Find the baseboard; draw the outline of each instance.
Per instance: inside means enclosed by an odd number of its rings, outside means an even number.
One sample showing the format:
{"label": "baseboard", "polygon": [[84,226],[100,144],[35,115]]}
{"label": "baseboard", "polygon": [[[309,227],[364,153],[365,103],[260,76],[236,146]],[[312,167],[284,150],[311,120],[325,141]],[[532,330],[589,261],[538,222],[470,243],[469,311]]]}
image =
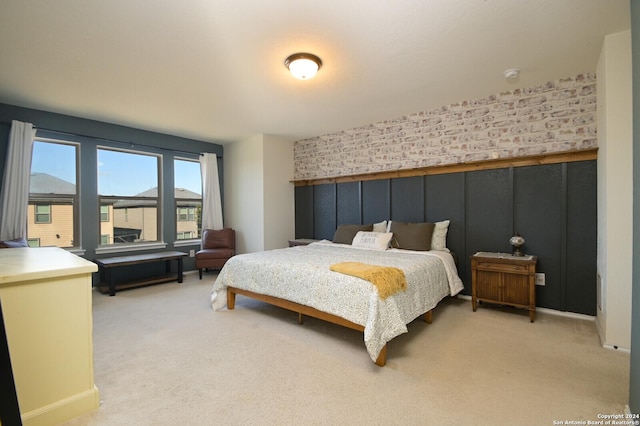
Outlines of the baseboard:
{"label": "baseboard", "polygon": [[574,313],[572,312],[560,311],[548,308],[542,308],[536,307],[536,311],[558,316],[566,317],[570,318],[583,320],[588,321],[595,321],[596,317],[584,314]]}
{"label": "baseboard", "polygon": [[98,389],[94,384],[93,388],[56,402],[22,414],[23,426],[48,425],[60,424],[79,416],[90,412],[99,408],[99,393]]}
{"label": "baseboard", "polygon": [[597,331],[601,346],[606,349],[619,351],[630,354],[631,352],[630,348],[622,347],[618,345],[615,345],[607,343],[604,338],[605,334],[600,321],[599,321],[597,317],[595,322]]}
{"label": "baseboard", "polygon": [[[539,312],[553,315],[566,317],[583,320],[590,321],[595,321],[595,316],[563,311],[553,310],[555,309],[536,307],[536,312]],[[468,295],[458,294],[456,297],[466,300],[471,301],[472,297]]]}
{"label": "baseboard", "polygon": [[616,345],[606,344],[606,343],[601,346],[606,349],[618,351],[623,352],[629,354],[631,353],[631,350],[628,348],[623,347]]}
{"label": "baseboard", "polygon": [[605,347],[604,333],[604,329],[603,331],[601,323],[598,319],[598,317],[596,317],[596,319],[595,323],[597,331],[601,346]]}

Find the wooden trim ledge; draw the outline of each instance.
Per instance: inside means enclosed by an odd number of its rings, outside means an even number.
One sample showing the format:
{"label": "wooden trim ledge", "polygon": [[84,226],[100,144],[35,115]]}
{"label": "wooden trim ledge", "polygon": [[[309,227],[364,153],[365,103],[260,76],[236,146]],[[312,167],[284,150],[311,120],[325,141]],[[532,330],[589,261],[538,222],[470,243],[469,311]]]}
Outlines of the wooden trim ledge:
{"label": "wooden trim ledge", "polygon": [[495,159],[464,163],[409,169],[386,171],[363,174],[303,180],[293,180],[294,186],[308,186],[324,184],[351,182],[420,176],[485,170],[561,163],[597,160],[598,147],[586,150],[580,150],[521,157]]}

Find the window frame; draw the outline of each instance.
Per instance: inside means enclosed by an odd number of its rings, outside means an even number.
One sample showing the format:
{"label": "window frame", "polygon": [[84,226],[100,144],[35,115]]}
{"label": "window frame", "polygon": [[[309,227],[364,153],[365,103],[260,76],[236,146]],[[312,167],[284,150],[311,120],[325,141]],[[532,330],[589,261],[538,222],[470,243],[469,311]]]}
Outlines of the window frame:
{"label": "window frame", "polygon": [[[52,224],[52,209],[50,203],[36,202],[33,203],[34,207],[34,224]],[[38,211],[43,207],[47,207],[47,211],[46,213]],[[39,220],[39,216],[45,216],[46,214],[47,220]]]}
{"label": "window frame", "polygon": [[[57,204],[67,205],[71,200],[72,210],[72,246],[62,246],[62,248],[72,251],[80,250],[82,238],[81,231],[81,192],[80,166],[81,162],[81,144],[70,140],[46,137],[36,135],[33,140],[34,147],[36,143],[43,143],[69,146],[74,148],[75,154],[74,164],[75,170],[75,194],[35,193],[29,191],[28,200],[29,205],[34,205],[34,220],[33,224],[44,225],[53,223],[53,206]],[[37,213],[36,209],[38,205],[49,205],[49,222],[36,222]],[[28,236],[28,240],[38,240],[38,244],[41,244],[42,236]],[[30,164],[30,173],[33,173],[33,164]],[[27,231],[28,227],[30,218],[28,218]]]}
{"label": "window frame", "polygon": [[[175,195],[174,200],[174,210],[175,214],[174,221],[174,225],[175,239],[174,246],[187,245],[191,245],[195,242],[199,242],[202,234],[202,207],[203,203],[202,190],[202,186],[200,189],[200,199],[177,197],[178,189],[186,189],[177,186],[175,176],[176,162],[178,161],[195,163],[200,169],[200,164],[199,159],[179,156],[174,156],[173,160],[174,172],[173,190]],[[196,229],[194,237],[183,239],[178,237],[192,231],[179,230],[178,228],[180,223],[188,222],[196,220]],[[180,209],[187,209],[187,219],[180,219]],[[193,209],[193,219],[190,220],[190,209]],[[200,178],[200,186],[202,185]],[[195,203],[195,205],[188,205]]]}
{"label": "window frame", "polygon": [[[127,149],[103,145],[98,145],[96,148],[96,164],[98,165],[100,151],[109,151],[127,154],[138,155],[155,158],[156,166],[157,193],[155,197],[137,195],[133,196],[101,195],[99,189],[100,175],[99,165],[96,170],[98,174],[97,179],[97,191],[96,191],[98,206],[98,246],[95,254],[138,250],[142,248],[164,248],[166,245],[163,238],[163,182],[162,178],[163,174],[163,155],[160,153],[136,149]],[[101,227],[102,223],[102,205],[112,205],[120,201],[141,202],[143,205],[149,202],[155,202],[156,223],[155,230],[157,236],[156,240],[150,241],[118,242],[120,243],[103,244],[103,236],[108,234],[110,238],[115,238],[115,225],[114,232],[103,232]],[[115,212],[112,212],[110,219],[115,222]],[[126,206],[127,216],[129,216],[130,206]]]}

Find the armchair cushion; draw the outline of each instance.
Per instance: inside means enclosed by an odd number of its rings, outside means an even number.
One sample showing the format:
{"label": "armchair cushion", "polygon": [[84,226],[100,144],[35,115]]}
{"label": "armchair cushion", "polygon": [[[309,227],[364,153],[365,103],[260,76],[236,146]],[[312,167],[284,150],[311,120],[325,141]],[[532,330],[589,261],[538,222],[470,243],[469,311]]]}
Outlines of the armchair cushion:
{"label": "armchair cushion", "polygon": [[209,259],[227,259],[231,257],[235,254],[233,249],[227,248],[219,248],[217,249],[202,249],[196,253],[197,260],[202,261]]}

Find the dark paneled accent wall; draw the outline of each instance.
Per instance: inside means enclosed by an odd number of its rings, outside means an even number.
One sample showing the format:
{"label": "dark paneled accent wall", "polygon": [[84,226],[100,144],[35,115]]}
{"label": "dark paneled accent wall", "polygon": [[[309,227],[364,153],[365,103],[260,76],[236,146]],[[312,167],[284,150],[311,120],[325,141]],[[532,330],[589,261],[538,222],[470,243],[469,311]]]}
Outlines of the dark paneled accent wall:
{"label": "dark paneled accent wall", "polygon": [[390,180],[385,179],[383,180],[377,180],[362,182],[362,223],[374,223],[390,218],[391,196]]}
{"label": "dark paneled accent wall", "polygon": [[596,212],[596,160],[544,165],[505,168],[444,174],[296,187],[296,238],[332,239],[336,226],[347,223],[373,223],[388,219],[409,222],[451,220],[447,242],[457,259],[459,274],[465,285],[464,294],[471,294],[470,256],[478,251],[510,252],[509,238],[517,231],[526,239],[524,251],[538,256],[538,272],[545,273],[546,285],[537,287],[537,306],[590,315],[595,315],[597,221]]}
{"label": "dark paneled accent wall", "polygon": [[319,185],[314,187],[313,188],[313,199],[314,201],[313,206],[314,212],[313,216],[314,220],[313,223],[314,235],[322,235],[325,239],[328,234],[332,236],[337,226],[336,223],[337,218],[336,211],[336,198],[337,188],[333,185]]}

